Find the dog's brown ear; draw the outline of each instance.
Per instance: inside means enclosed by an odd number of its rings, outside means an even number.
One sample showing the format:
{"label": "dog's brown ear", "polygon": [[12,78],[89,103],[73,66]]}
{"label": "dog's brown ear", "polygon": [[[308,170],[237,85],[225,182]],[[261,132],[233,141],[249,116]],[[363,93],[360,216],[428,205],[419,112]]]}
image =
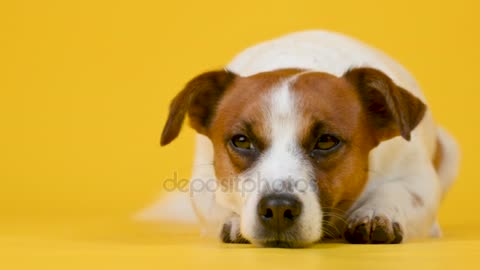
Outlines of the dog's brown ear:
{"label": "dog's brown ear", "polygon": [[421,121],[426,111],[426,106],[423,102],[406,90],[395,84],[387,75],[380,71],[372,68],[355,68],[346,72],[343,76],[350,83],[355,86],[366,109],[369,119],[375,128],[378,142],[400,135],[406,140],[410,140],[411,132]]}
{"label": "dog's brown ear", "polygon": [[170,105],[170,109],[168,118],[163,130],[161,138],[161,145],[163,146],[168,144],[177,137],[181,129],[183,121],[187,112],[189,116],[191,126],[199,133],[205,134],[214,113],[217,104],[226,89],[236,76],[235,74],[226,70],[214,71],[201,74],[190,81],[185,87],[172,101]]}

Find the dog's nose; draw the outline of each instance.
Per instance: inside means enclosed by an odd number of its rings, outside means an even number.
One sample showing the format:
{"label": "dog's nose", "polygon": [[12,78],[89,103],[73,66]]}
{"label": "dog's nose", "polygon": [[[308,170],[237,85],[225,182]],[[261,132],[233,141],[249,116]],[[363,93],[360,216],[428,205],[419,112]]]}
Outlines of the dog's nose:
{"label": "dog's nose", "polygon": [[278,231],[282,231],[288,228],[294,224],[296,219],[301,213],[302,209],[302,205],[300,201],[294,196],[290,194],[273,194],[265,197],[261,199],[258,205],[258,215],[260,220],[264,227],[270,230]]}

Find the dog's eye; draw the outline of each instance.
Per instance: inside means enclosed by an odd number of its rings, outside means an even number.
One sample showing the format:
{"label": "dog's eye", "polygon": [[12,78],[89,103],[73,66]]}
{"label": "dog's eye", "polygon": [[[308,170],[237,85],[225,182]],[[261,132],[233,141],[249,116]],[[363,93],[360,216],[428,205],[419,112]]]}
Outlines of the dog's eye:
{"label": "dog's eye", "polygon": [[253,146],[249,139],[244,135],[236,135],[232,137],[231,141],[234,147],[242,149],[253,149]]}
{"label": "dog's eye", "polygon": [[319,137],[315,145],[315,148],[313,149],[320,150],[329,150],[333,148],[339,144],[340,142],[340,140],[332,135],[324,134]]}

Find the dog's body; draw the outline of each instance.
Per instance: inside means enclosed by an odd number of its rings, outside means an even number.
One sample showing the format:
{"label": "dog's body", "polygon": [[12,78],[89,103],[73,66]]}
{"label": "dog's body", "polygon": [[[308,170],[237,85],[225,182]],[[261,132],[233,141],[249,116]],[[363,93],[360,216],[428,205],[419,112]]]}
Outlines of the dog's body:
{"label": "dog's body", "polygon": [[[178,133],[183,116],[175,118],[179,114],[189,113],[192,125],[198,132],[192,185],[194,210],[203,224],[221,236],[225,242],[250,242],[264,246],[303,246],[325,238],[337,238],[343,235],[351,243],[396,243],[414,238],[441,235],[436,219],[439,203],[456,176],[458,161],[458,149],[452,138],[434,123],[431,113],[424,105],[425,100],[418,85],[406,70],[386,55],[357,41],[338,34],[318,30],[293,34],[249,48],[236,57],[227,67],[228,73],[215,74],[214,84],[195,79],[189,85],[193,89],[221,86],[226,89],[213,102],[191,98],[190,105],[179,106],[186,98],[176,98],[172,104],[170,118],[165,127],[162,144],[169,143]],[[319,118],[331,119],[337,125],[324,134],[319,144],[317,136],[312,154],[300,143],[311,131],[298,131],[310,128],[310,106],[319,106]],[[308,179],[306,187],[312,177],[316,190],[289,190],[294,199],[274,199],[275,206],[262,206],[265,197],[285,192],[267,190],[265,186],[281,178],[281,185],[299,184],[300,179]],[[258,133],[254,136],[233,137],[234,148],[220,141],[239,120],[251,123]],[[282,216],[274,225],[269,223],[272,214],[277,215],[278,201],[288,204],[281,210]],[[392,92],[379,99],[377,92],[372,99],[370,92],[390,87]],[[338,139],[330,135],[333,130],[350,139]],[[200,105],[213,107],[207,116],[204,108],[190,109]],[[289,216],[297,210],[292,201],[299,204],[298,215]],[[262,136],[263,144],[251,137]],[[352,86],[360,93],[350,96],[352,91]],[[255,187],[247,189],[244,183],[250,183]],[[260,91],[252,88],[269,88]],[[236,179],[223,180],[228,176]]]}

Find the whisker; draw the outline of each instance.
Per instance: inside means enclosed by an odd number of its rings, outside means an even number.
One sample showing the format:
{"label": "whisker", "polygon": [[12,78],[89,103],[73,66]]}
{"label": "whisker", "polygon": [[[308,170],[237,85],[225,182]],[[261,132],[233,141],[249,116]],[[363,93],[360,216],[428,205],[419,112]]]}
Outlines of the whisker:
{"label": "whisker", "polygon": [[[338,216],[329,216],[335,218],[335,221],[337,221],[341,222],[341,223],[346,225],[347,224],[349,223],[342,217]],[[328,221],[333,224],[334,222],[333,222],[329,220]]]}
{"label": "whisker", "polygon": [[323,230],[323,234],[325,237],[325,235],[333,239],[337,238],[333,233],[328,230],[328,228],[326,228]]}
{"label": "whisker", "polygon": [[324,227],[324,229],[332,228],[333,229],[339,234],[337,235],[341,235],[341,233],[339,229],[334,225],[329,223],[330,222],[325,222],[322,224]]}
{"label": "whisker", "polygon": [[324,211],[323,216],[328,217],[332,217],[343,218],[344,220],[345,216],[346,213],[341,214],[343,213],[328,212],[325,212]]}

